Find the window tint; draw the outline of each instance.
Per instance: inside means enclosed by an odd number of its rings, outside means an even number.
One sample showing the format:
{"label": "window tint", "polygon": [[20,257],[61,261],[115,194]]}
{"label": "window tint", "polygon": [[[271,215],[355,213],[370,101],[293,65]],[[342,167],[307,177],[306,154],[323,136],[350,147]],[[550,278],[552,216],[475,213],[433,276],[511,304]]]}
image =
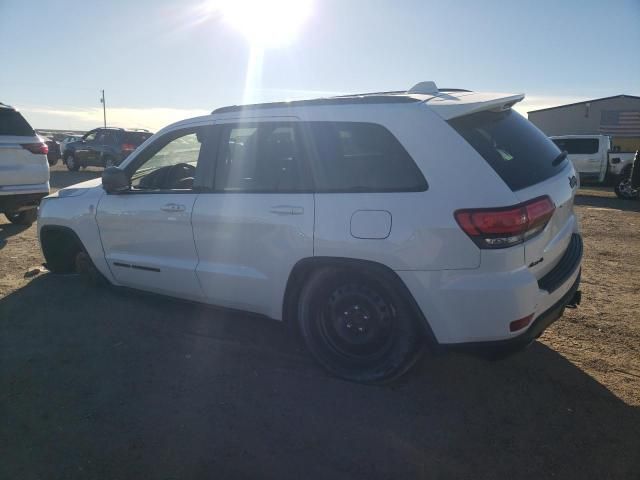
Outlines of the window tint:
{"label": "window tint", "polygon": [[205,134],[203,128],[198,128],[170,133],[159,139],[142,153],[143,157],[143,163],[137,166],[131,177],[131,184],[134,189],[147,190],[188,189],[192,188]]}
{"label": "window tint", "polygon": [[31,136],[36,135],[34,131],[26,120],[22,116],[20,113],[14,110],[6,108],[0,108],[0,135],[25,136]]}
{"label": "window tint", "polygon": [[126,132],[124,136],[124,143],[134,144],[132,145],[138,146],[148,139],[153,135],[149,132]]}
{"label": "window tint", "polygon": [[298,127],[290,123],[268,123],[233,125],[222,125],[215,175],[215,190],[233,192],[285,192],[308,191],[310,187],[305,170],[306,159]]}
{"label": "window tint", "polygon": [[554,139],[553,141],[561,151],[566,151],[570,154],[594,154],[598,152],[599,148],[599,139],[590,139],[586,138],[582,139],[576,138],[572,139]]}
{"label": "window tint", "polygon": [[510,188],[515,191],[541,182],[553,176],[564,168],[564,161],[554,167],[553,162],[560,153],[559,148],[530,122],[516,112],[511,110],[501,112],[492,112],[486,111],[449,120],[450,125],[480,154]]}
{"label": "window tint", "polygon": [[427,187],[426,180],[407,152],[393,135],[385,128],[378,124],[349,122],[309,122],[310,129],[318,155],[318,160],[314,170],[316,178],[316,190],[320,192],[376,192],[399,191],[424,191]]}

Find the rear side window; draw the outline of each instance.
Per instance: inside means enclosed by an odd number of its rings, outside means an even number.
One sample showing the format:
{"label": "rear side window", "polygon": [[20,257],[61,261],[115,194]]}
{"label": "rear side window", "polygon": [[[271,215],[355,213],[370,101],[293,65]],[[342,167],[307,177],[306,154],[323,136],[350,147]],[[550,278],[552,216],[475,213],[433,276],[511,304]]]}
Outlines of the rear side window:
{"label": "rear side window", "polygon": [[311,185],[307,165],[308,159],[303,144],[299,127],[292,123],[264,122],[265,123],[222,125],[215,174],[215,190],[225,192],[249,192],[262,193],[311,191]]}
{"label": "rear side window", "polygon": [[22,116],[20,113],[14,110],[5,108],[0,108],[0,135],[23,136],[31,136],[36,135],[34,131],[26,120]]}
{"label": "rear side window", "polygon": [[379,124],[348,122],[308,122],[309,128],[318,154],[317,163],[314,167],[316,191],[321,192],[382,192],[405,191],[423,191],[427,189],[427,182],[413,160],[397,139],[385,128]]}
{"label": "rear side window", "polygon": [[599,139],[587,139],[589,138],[582,139],[574,138],[572,139],[554,139],[552,140],[558,147],[562,151],[566,151],[570,154],[596,154],[599,150]]}
{"label": "rear side window", "polygon": [[449,123],[487,162],[509,187],[515,191],[537,184],[559,173],[564,167],[564,161],[554,166],[554,161],[561,152],[555,144],[529,121],[513,110],[500,112],[485,111],[453,119]]}
{"label": "rear side window", "polygon": [[148,132],[126,132],[124,138],[124,143],[132,144],[138,146],[152,136],[152,134]]}

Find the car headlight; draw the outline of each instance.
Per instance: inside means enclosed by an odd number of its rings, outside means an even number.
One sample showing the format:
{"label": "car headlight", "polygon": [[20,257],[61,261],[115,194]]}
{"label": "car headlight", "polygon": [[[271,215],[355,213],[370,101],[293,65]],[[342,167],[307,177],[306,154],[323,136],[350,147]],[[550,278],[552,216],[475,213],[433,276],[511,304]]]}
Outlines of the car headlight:
{"label": "car headlight", "polygon": [[62,189],[57,192],[57,197],[59,198],[76,197],[84,194],[89,190],[85,188],[64,188],[66,189]]}

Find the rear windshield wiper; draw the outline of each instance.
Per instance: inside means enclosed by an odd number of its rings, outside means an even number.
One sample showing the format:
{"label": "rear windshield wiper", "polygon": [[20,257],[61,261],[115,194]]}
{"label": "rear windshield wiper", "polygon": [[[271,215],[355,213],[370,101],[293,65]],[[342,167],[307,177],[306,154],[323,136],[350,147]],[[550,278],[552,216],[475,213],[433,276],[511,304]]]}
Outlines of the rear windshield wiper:
{"label": "rear windshield wiper", "polygon": [[567,157],[568,153],[567,151],[562,151],[552,162],[552,166],[557,166],[561,164]]}

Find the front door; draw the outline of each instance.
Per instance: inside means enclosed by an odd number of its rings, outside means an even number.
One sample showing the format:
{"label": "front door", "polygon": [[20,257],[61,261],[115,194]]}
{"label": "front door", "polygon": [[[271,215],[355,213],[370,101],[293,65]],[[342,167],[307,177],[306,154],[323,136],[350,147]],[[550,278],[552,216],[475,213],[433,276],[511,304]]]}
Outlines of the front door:
{"label": "front door", "polygon": [[192,220],[196,247],[199,255],[197,274],[208,301],[218,305],[252,311],[276,318],[280,316],[283,295],[290,272],[299,259],[313,256],[314,197],[311,186],[307,153],[297,121],[269,120],[251,123],[228,123],[217,126],[218,149],[213,192],[200,194],[195,203]]}
{"label": "front door", "polygon": [[201,299],[202,293],[195,272],[197,257],[191,223],[191,216],[198,194],[193,185],[207,161],[206,135],[209,128],[200,126],[166,133],[142,151],[124,168],[131,177],[131,189],[125,193],[104,195],[98,204],[97,219],[106,260],[113,275],[119,284],[174,296],[197,300]]}
{"label": "front door", "polygon": [[87,164],[89,159],[91,150],[98,134],[99,130],[95,130],[91,131],[84,135],[81,140],[78,144],[75,150],[75,160],[82,165]]}

